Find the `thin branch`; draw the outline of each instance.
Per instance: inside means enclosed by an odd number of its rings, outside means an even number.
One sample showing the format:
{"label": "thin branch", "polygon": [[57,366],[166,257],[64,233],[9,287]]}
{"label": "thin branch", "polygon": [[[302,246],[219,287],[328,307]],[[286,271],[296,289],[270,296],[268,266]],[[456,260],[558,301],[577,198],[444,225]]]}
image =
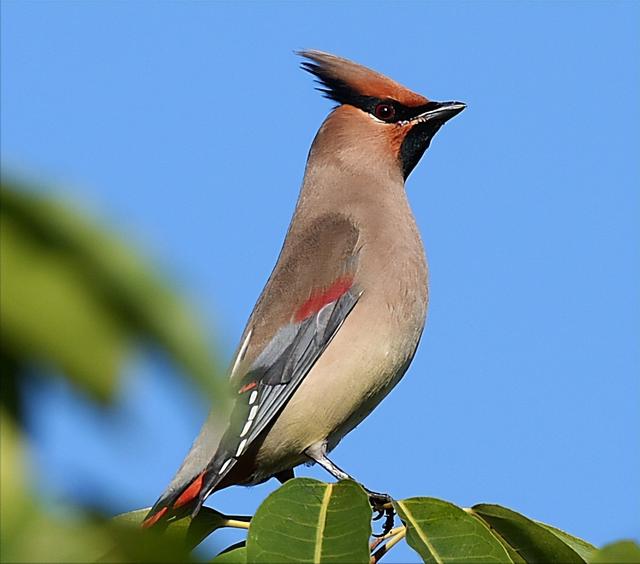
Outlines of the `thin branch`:
{"label": "thin branch", "polygon": [[386,554],[399,542],[406,536],[406,527],[401,527],[399,532],[395,536],[391,537],[389,541],[383,546],[374,553],[371,558],[371,563],[375,564],[380,561],[382,557]]}
{"label": "thin branch", "polygon": [[376,537],[372,542],[370,546],[371,551],[375,550],[380,544],[399,533],[406,527],[401,526],[391,529],[385,536]]}
{"label": "thin branch", "polygon": [[235,519],[227,519],[223,522],[225,527],[230,527],[244,529],[246,530],[249,529],[250,521],[247,521]]}

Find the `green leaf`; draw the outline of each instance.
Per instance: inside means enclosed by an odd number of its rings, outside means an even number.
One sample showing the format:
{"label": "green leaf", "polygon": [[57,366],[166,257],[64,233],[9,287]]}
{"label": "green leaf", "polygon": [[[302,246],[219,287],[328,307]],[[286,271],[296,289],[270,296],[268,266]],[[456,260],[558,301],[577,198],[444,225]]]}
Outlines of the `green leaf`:
{"label": "green leaf", "polygon": [[78,385],[101,400],[110,398],[118,382],[118,375],[124,357],[126,336],[124,329],[105,302],[97,299],[94,293],[69,259],[35,244],[19,225],[3,213],[0,224],[0,321],[3,327],[2,348],[13,352],[14,356],[31,359],[36,362],[48,362],[58,367]]}
{"label": "green leaf", "polygon": [[162,348],[203,388],[220,396],[224,385],[215,376],[221,372],[211,356],[211,346],[191,310],[163,280],[131,247],[68,205],[32,192],[25,185],[3,179],[0,193],[2,233],[0,252],[2,259],[2,354],[19,367],[38,360],[49,363],[99,398],[109,398],[117,385],[117,376],[126,350],[133,339],[143,339]]}
{"label": "green leaf", "polygon": [[516,512],[497,505],[479,504],[470,509],[471,513],[486,524],[493,532],[501,537],[527,562],[562,562],[568,564],[574,563],[578,564],[585,563],[580,554],[555,533]]}
{"label": "green leaf", "polygon": [[640,547],[636,542],[629,540],[623,540],[605,546],[593,554],[589,561],[590,564],[625,564],[629,563],[640,564]]}
{"label": "green leaf", "polygon": [[[26,505],[28,509],[27,518],[20,519],[16,528],[15,523],[9,525],[4,518],[0,526],[2,531],[1,562],[75,562],[79,563],[94,562],[125,563],[192,562],[189,552],[183,543],[163,534],[159,531],[149,531],[90,516],[70,507],[59,507],[55,517],[41,510],[34,504]],[[18,506],[9,509],[25,512],[25,507]]]}
{"label": "green leaf", "polygon": [[582,559],[588,562],[593,553],[597,550],[597,547],[581,539],[552,526],[541,522],[536,522],[537,524],[551,532],[568,545],[576,552],[580,555]]}
{"label": "green leaf", "polygon": [[14,545],[20,536],[20,532],[25,522],[27,522],[33,509],[33,500],[27,489],[28,483],[26,479],[28,474],[25,463],[25,454],[23,446],[23,439],[13,420],[3,408],[0,412],[0,482],[2,486],[0,490],[0,562],[6,562],[11,561],[11,555],[15,553]]}
{"label": "green leaf", "polygon": [[[162,531],[167,536],[189,549],[193,549],[208,536],[217,529],[226,526],[228,520],[227,516],[207,507],[202,507],[194,519],[189,515],[182,518],[152,527],[151,531]],[[113,518],[114,523],[139,528],[150,508],[146,508],[118,515]]]}
{"label": "green leaf", "polygon": [[292,479],[265,499],[251,521],[247,543],[247,561],[256,562],[333,562],[368,563],[370,559],[369,544],[372,511],[366,494],[361,486],[351,481],[342,481],[335,484],[327,484],[307,478]]}
{"label": "green leaf", "polygon": [[463,561],[477,563],[499,563],[512,562],[506,550],[495,536],[480,522],[460,508],[448,502],[428,497],[416,497],[394,502],[394,507],[407,528],[407,541],[412,548],[417,551],[426,563],[444,564]]}
{"label": "green leaf", "polygon": [[212,560],[212,564],[245,564],[247,561],[246,543],[243,541],[228,548],[219,554]]}
{"label": "green leaf", "polygon": [[[2,545],[2,562],[90,562],[94,561],[116,544],[111,542],[107,532],[86,522],[73,522],[61,519],[53,519],[34,508],[29,517],[20,524],[20,529],[13,534],[10,542]],[[112,558],[114,562],[122,560]]]}
{"label": "green leaf", "polygon": [[109,523],[102,523],[100,529],[107,533],[111,549],[102,553],[96,560],[100,562],[111,563],[140,563],[173,562],[186,564],[194,561],[189,548],[178,539],[159,531],[127,527],[113,521]]}

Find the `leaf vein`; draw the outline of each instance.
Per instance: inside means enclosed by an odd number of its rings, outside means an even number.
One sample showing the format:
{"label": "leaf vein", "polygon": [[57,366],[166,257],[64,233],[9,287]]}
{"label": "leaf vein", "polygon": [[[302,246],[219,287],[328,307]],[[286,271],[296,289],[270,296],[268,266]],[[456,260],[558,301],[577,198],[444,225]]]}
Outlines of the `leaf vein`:
{"label": "leaf vein", "polygon": [[403,511],[407,517],[411,522],[413,526],[413,529],[424,543],[432,554],[437,564],[444,564],[442,558],[432,545],[428,538],[424,535],[422,530],[415,525],[419,523],[414,516],[408,508],[402,501],[397,503],[402,507]]}
{"label": "leaf vein", "polygon": [[333,487],[333,484],[327,484],[323,497],[318,518],[318,527],[316,531],[316,544],[314,552],[314,562],[321,562],[323,543],[323,537],[326,524],[328,507]]}

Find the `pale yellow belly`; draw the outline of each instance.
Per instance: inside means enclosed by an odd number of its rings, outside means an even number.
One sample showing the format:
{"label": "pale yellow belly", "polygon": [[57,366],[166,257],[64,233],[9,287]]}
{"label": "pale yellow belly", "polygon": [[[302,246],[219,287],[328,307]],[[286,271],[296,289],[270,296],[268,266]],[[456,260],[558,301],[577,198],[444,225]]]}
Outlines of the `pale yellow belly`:
{"label": "pale yellow belly", "polygon": [[257,466],[263,474],[274,473],[305,462],[304,451],[312,445],[327,440],[329,451],[350,431],[363,420],[399,381],[415,351],[424,323],[424,311],[407,319],[398,319],[386,308],[381,309],[363,299],[358,303],[337,334],[295,393],[267,434],[257,454]]}

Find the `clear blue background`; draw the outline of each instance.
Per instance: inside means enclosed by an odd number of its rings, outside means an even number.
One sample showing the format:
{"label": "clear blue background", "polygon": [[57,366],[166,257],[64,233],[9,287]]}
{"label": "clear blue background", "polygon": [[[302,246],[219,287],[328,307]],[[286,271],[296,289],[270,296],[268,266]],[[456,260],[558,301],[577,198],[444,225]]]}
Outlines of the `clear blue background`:
{"label": "clear blue background", "polygon": [[[2,157],[6,167],[55,184],[153,254],[214,329],[228,358],[277,255],[296,199],[309,144],[331,105],[314,92],[311,77],[300,71],[293,49],[311,47],[334,52],[376,68],[433,99],[461,99],[469,108],[444,128],[408,182],[408,193],[425,241],[431,269],[431,306],[423,342],[406,378],[373,415],[336,448],[334,459],[372,488],[390,491],[395,497],[430,495],[467,505],[483,501],[503,504],[598,543],[640,534],[640,352],[639,186],[640,4],[636,2],[488,3],[105,3],[3,1],[2,6]],[[186,388],[160,355],[139,353],[128,368],[129,381],[114,415],[97,415],[62,384],[33,388],[31,423],[37,479],[48,498],[89,500],[114,512],[151,505],[178,466],[206,413],[201,397]],[[234,488],[213,497],[209,503],[228,512],[251,513],[276,482],[252,489]],[[390,557],[389,561],[416,559],[405,547]],[[301,474],[327,478],[320,470],[301,468]],[[238,536],[232,531],[219,537],[221,544]]]}

